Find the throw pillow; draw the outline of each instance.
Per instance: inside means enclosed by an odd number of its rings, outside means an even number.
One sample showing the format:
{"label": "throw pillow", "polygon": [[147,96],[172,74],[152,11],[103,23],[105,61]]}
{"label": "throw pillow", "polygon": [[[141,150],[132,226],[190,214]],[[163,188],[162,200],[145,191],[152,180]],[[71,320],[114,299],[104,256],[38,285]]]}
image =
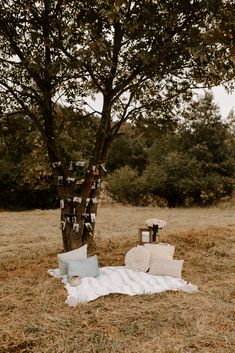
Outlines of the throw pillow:
{"label": "throw pillow", "polygon": [[184,260],[166,259],[158,259],[158,260],[150,265],[149,274],[156,275],[170,276],[173,277],[181,278],[182,267],[183,265]]}
{"label": "throw pillow", "polygon": [[175,247],[173,245],[165,244],[167,243],[162,243],[156,244],[147,243],[143,245],[145,246],[144,247],[150,254],[150,264],[153,263],[160,258],[165,258],[172,259],[174,254]]}
{"label": "throw pillow", "polygon": [[67,267],[67,271],[68,279],[69,281],[72,277],[77,276],[80,278],[87,277],[96,277],[99,275],[99,271],[97,255],[93,255],[95,256],[88,257],[87,259],[74,260],[70,260],[66,261]]}
{"label": "throw pillow", "polygon": [[125,265],[129,268],[135,271],[145,272],[149,269],[150,259],[150,254],[143,246],[139,246],[131,249],[126,253],[125,260]]}
{"label": "throw pillow", "polygon": [[59,266],[61,276],[66,274],[67,267],[66,269],[66,262],[64,261],[73,260],[77,260],[87,258],[87,244],[85,244],[85,245],[77,249],[65,253],[57,254]]}

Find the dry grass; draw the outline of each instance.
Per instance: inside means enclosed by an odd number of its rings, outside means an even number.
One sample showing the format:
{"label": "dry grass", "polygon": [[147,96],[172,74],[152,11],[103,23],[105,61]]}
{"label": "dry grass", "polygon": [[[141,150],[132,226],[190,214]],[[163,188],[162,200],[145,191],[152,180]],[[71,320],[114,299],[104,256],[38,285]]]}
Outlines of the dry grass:
{"label": "dry grass", "polygon": [[161,232],[162,240],[175,244],[176,248],[175,257],[185,259],[183,278],[199,286],[199,293],[189,294],[181,292],[165,292],[160,294],[131,297],[123,295],[111,295],[74,308],[65,305],[66,292],[61,283],[47,275],[47,269],[57,267],[56,254],[61,251],[62,246],[60,232],[58,228],[59,211],[37,211],[16,213],[1,212],[1,233],[0,237],[1,265],[0,279],[1,283],[1,334],[0,353],[7,353],[89,353],[198,353],[232,353],[234,345],[234,277],[233,244],[235,236],[235,208],[185,209],[174,210],[153,208],[137,208],[114,205],[100,208],[96,231],[96,239],[97,249],[93,250],[98,254],[100,265],[122,265],[126,251],[136,243],[138,224],[144,224],[144,220],[153,216],[168,220],[168,227]]}

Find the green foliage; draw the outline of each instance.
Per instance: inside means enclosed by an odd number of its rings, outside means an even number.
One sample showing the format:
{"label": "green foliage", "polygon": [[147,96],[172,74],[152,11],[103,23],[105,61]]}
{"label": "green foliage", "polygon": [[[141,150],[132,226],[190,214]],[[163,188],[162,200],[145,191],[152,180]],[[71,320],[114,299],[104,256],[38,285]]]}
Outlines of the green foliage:
{"label": "green foliage", "polygon": [[[225,196],[231,196],[233,192],[235,183],[235,162],[234,135],[227,123],[223,122],[211,94],[206,93],[204,97],[192,102],[183,109],[181,123],[175,131],[163,133],[155,129],[155,140],[153,137],[154,131],[152,128],[152,143],[149,144],[147,160],[147,166],[141,175],[135,175],[135,178],[128,178],[129,186],[128,195],[128,199],[132,198],[129,195],[133,182],[133,194],[131,203],[133,203],[136,196],[136,203],[138,204],[140,195],[146,195],[154,195],[165,199],[170,207],[193,205],[211,205],[215,203]],[[117,170],[112,176],[112,192],[119,201],[125,199],[125,195],[120,195],[120,188],[114,186],[126,183],[125,178],[121,181]],[[149,129],[145,128],[146,136],[142,135],[142,139],[148,141],[148,133]],[[125,174],[122,169],[121,175]],[[139,194],[134,191],[139,190]]]}
{"label": "green foliage", "polygon": [[0,193],[0,208],[5,208],[13,210],[33,208],[53,208],[57,206],[56,195],[55,189],[51,182],[52,177],[48,160],[45,153],[44,146],[34,125],[31,122],[29,130],[29,123],[28,118],[21,112],[3,116],[1,118],[2,136],[0,150],[1,155],[0,172],[0,182],[2,186]]}
{"label": "green foliage", "polygon": [[146,187],[146,192],[152,193],[166,199],[169,207],[199,205],[211,205],[226,196],[231,196],[234,186],[234,177],[226,177],[214,172],[205,172],[203,165],[204,164],[185,152],[185,153],[175,151],[168,154],[161,163],[148,166],[142,177],[142,182]]}
{"label": "green foliage", "polygon": [[175,151],[167,154],[161,162],[156,161],[150,164],[143,174],[142,179],[143,182],[146,186],[146,191],[157,195],[166,199],[170,207],[180,206],[185,204],[186,200],[194,188],[195,189],[198,185],[198,179],[200,176],[200,167],[198,164],[196,159],[189,158],[188,156],[177,151]]}
{"label": "green foliage", "polygon": [[117,170],[107,177],[107,184],[106,189],[115,200],[119,202],[124,203],[134,204],[141,203],[141,187],[138,172],[130,167],[128,166],[124,166]]}
{"label": "green foliage", "polygon": [[123,133],[118,137],[114,140],[111,146],[108,157],[107,168],[110,172],[114,171],[116,169],[123,167],[127,165],[134,169],[137,169],[139,173],[143,172],[146,166],[147,160],[147,156],[146,149],[144,143],[145,141],[135,134],[133,133],[131,124],[129,127],[127,126],[124,133]]}
{"label": "green foliage", "polygon": [[55,130],[57,138],[57,145],[59,150],[65,161],[77,160],[81,159],[87,161],[91,158],[93,151],[96,132],[99,121],[97,117],[91,116],[84,117],[80,111],[75,111],[70,108],[65,108],[57,105],[56,112],[57,112],[55,122]]}
{"label": "green foliage", "polygon": [[[126,121],[157,119],[170,122],[172,115],[172,106],[179,106],[182,98],[188,100],[191,96],[191,87],[197,85],[207,86],[232,82],[234,75],[233,35],[234,31],[233,8],[231,1],[215,0],[189,1],[191,0],[148,1],[114,0],[110,1],[86,0],[57,1],[51,0],[42,1],[24,0],[6,1],[0,0],[0,26],[1,48],[0,65],[2,98],[1,104],[5,110],[25,109],[30,113],[30,117],[36,121],[35,110],[40,116],[36,122],[45,128],[45,119],[53,131],[54,119],[53,109],[55,101],[62,95],[69,107],[78,107],[84,111],[87,106],[85,97],[100,93],[103,97],[103,110],[101,115],[106,122],[115,122],[115,129],[109,124],[105,124],[108,133],[116,133],[121,124]],[[52,131],[40,129],[44,139],[51,137]],[[50,117],[44,114],[46,110],[52,113]]]}
{"label": "green foliage", "polygon": [[[56,192],[54,187],[53,187],[49,176],[45,176],[43,166],[38,163],[34,165],[31,159],[26,162],[26,159],[19,160],[19,163],[16,163],[11,160],[7,150],[1,146],[0,152],[4,152],[4,157],[2,157],[0,165],[0,182],[1,186],[0,197],[0,208],[15,210],[38,208],[54,208],[58,206],[58,203],[56,199]],[[43,173],[39,173],[42,169]]]}
{"label": "green foliage", "polygon": [[[15,209],[48,208],[58,207],[59,203],[57,199],[57,191],[54,185],[49,159],[43,142],[37,129],[22,112],[6,115],[1,117],[1,123],[2,135],[0,149],[1,156],[0,171],[0,182],[2,186],[0,194],[0,208]],[[57,108],[58,112],[56,121],[57,129],[60,130],[58,141],[61,149],[68,161],[72,155],[72,160],[87,159],[95,129],[89,119],[85,120],[79,119],[77,114],[72,111],[62,109],[58,106]],[[75,117],[71,121],[66,119],[67,113]]]}

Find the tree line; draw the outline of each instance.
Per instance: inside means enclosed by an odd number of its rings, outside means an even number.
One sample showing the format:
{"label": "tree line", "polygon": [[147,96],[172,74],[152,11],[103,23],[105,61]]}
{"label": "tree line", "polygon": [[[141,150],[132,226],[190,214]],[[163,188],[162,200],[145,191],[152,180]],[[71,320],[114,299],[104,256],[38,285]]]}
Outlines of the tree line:
{"label": "tree line", "polygon": [[171,207],[182,206],[205,206],[212,205],[225,198],[233,195],[235,184],[235,131],[234,127],[235,117],[232,110],[224,122],[214,101],[212,94],[207,93],[198,100],[194,100],[183,109],[180,121],[177,125],[165,130],[153,125],[138,126],[133,130],[129,127],[129,133],[124,134],[113,144],[108,165],[113,172],[107,178],[107,188],[112,197],[118,201],[135,205],[157,204]]}
{"label": "tree line", "polygon": [[[176,125],[166,126],[150,123],[146,125],[126,123],[112,144],[110,150],[107,163],[107,178],[105,178],[105,187],[112,197],[119,202],[135,205],[149,205],[154,204],[172,207],[198,205],[202,206],[214,204],[224,198],[232,195],[235,187],[235,130],[233,126],[235,119],[233,111],[224,122],[211,94],[207,94],[185,105],[178,113],[181,117]],[[48,208],[55,208],[61,206],[53,183],[49,160],[45,152],[45,148],[36,127],[32,124],[28,132],[29,121],[23,113],[17,113],[2,120],[4,134],[2,138],[1,153],[3,157],[0,172],[0,179],[3,186],[1,193],[1,208],[15,209]],[[88,161],[90,157],[91,146],[95,135],[98,118],[91,117],[84,120],[70,109],[58,107],[58,129],[62,129],[61,138],[61,146],[67,159]],[[67,114],[75,116],[69,123],[66,118]],[[78,136],[80,141],[79,148],[75,148]]]}

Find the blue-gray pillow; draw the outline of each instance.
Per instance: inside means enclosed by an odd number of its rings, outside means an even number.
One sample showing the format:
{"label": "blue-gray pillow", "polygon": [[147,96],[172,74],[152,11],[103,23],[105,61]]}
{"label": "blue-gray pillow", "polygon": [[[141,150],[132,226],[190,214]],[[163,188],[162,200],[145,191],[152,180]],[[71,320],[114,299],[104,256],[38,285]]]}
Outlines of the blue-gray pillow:
{"label": "blue-gray pillow", "polygon": [[79,276],[80,278],[87,277],[97,277],[99,274],[98,260],[97,255],[92,256],[87,258],[88,259],[70,260],[66,261],[68,278],[69,280],[74,276]]}

